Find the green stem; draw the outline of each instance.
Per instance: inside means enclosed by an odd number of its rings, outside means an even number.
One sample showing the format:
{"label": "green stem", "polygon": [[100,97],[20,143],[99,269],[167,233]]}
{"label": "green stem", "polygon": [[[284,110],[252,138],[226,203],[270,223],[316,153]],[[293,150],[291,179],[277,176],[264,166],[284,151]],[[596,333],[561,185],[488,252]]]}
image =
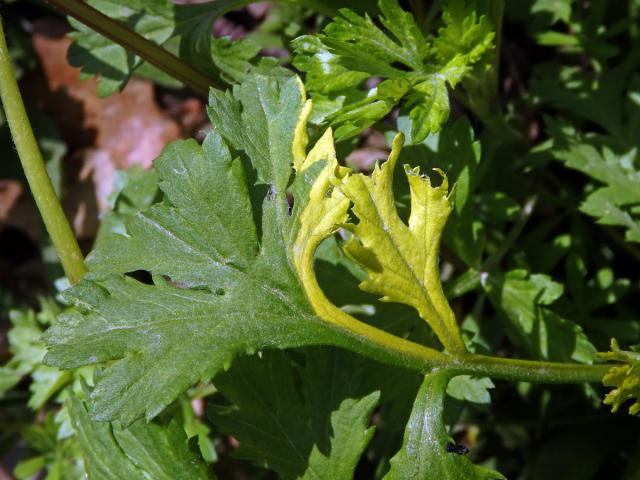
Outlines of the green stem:
{"label": "green stem", "polygon": [[452,354],[441,352],[395,336],[360,322],[334,324],[342,333],[335,345],[355,351],[379,361],[426,373],[439,370],[448,370],[452,376],[465,375],[483,376],[505,380],[538,383],[572,383],[601,382],[603,377],[614,364],[598,364],[594,365],[571,363],[516,359],[465,353]]}
{"label": "green stem", "polygon": [[201,95],[207,98],[210,87],[223,89],[222,83],[209,77],[158,45],[150,41],[118,22],[108,17],[89,5],[79,0],[47,0],[52,4],[97,32],[137,55],[147,62],[168,74]]}
{"label": "green stem", "polygon": [[1,18],[0,19],[0,96],[15,145],[30,188],[67,277],[72,284],[78,282],[86,273],[82,254],[69,223],[59,202],[48,174],[37,142],[31,127],[13,71]]}
{"label": "green stem", "polygon": [[601,364],[593,365],[557,362],[551,362],[515,359],[471,354],[466,357],[458,357],[453,361],[467,374],[487,376],[492,378],[539,383],[571,383],[600,382],[607,371],[611,368],[612,364]]}

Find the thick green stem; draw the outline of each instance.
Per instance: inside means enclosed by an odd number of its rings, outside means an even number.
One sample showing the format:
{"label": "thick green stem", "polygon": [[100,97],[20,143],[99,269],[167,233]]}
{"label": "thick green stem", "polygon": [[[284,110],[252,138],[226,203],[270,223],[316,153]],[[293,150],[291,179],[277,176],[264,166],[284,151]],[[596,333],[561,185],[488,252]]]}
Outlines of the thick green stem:
{"label": "thick green stem", "polygon": [[407,340],[402,339],[368,326],[369,331],[355,331],[345,326],[340,326],[352,335],[352,342],[337,345],[354,350],[382,362],[396,365],[426,373],[439,370],[448,370],[453,375],[465,375],[484,376],[499,379],[537,383],[576,383],[601,382],[603,377],[614,364],[598,364],[594,365],[517,359],[471,354],[451,354],[439,352]]}
{"label": "thick green stem", "polygon": [[58,199],[46,170],[40,150],[30,124],[14,74],[1,20],[0,17],[0,96],[15,145],[32,193],[61,262],[66,275],[71,283],[77,283],[84,275],[86,271],[83,261],[83,256],[71,228]]}
{"label": "thick green stem", "polygon": [[550,362],[515,359],[471,354],[466,357],[459,357],[454,360],[463,369],[464,373],[514,381],[521,381],[539,383],[572,383],[601,382],[604,375],[611,368],[612,364],[604,364],[590,365],[571,363]]}
{"label": "thick green stem", "polygon": [[208,96],[209,87],[223,88],[222,83],[209,77],[158,45],[150,41],[118,22],[108,17],[89,5],[79,0],[47,0],[53,5],[59,8],[68,14],[111,40],[137,55],[146,61],[184,84],[204,97]]}

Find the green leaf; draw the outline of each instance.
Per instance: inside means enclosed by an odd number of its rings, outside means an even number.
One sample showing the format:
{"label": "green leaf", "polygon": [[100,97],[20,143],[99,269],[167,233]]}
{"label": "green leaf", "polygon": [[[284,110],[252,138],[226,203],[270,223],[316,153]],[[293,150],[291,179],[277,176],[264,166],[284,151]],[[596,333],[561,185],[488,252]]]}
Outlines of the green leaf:
{"label": "green leaf", "polygon": [[602,383],[608,387],[616,387],[605,396],[604,403],[612,406],[612,412],[616,412],[622,404],[630,400],[634,401],[629,408],[630,415],[638,415],[640,412],[640,354],[635,347],[630,351],[620,349],[616,339],[611,339],[610,352],[598,353],[599,357],[605,360],[618,362],[622,363],[612,367],[603,378]]}
{"label": "green leaf", "polygon": [[300,80],[296,78],[281,81],[271,80],[258,76],[250,79],[242,84],[234,86],[233,91],[222,92],[212,89],[210,94],[208,111],[215,129],[223,136],[232,149],[243,152],[250,159],[257,174],[257,180],[262,184],[275,186],[272,195],[283,194],[291,173],[293,138],[302,110],[305,93]]}
{"label": "green leaf", "polygon": [[238,360],[229,371],[216,377],[214,384],[233,403],[230,407],[212,406],[210,416],[216,425],[239,441],[240,447],[235,454],[240,458],[250,460],[275,471],[284,479],[352,479],[358,461],[374,432],[374,427],[369,427],[369,420],[381,393],[364,389],[362,373],[354,370],[353,356],[345,352],[322,348],[308,349],[304,356],[305,366],[300,369],[294,367],[289,356],[282,352],[262,352],[260,357],[245,357]]}
{"label": "green leaf", "polygon": [[[25,425],[22,432],[30,457],[22,460],[15,468],[14,475],[20,479],[32,479],[42,469],[46,470],[46,480],[79,480],[87,478],[86,472],[79,445],[75,437],[65,438],[60,436],[61,427],[53,411],[46,412],[42,410],[38,413],[40,417],[38,422]],[[67,412],[66,406],[61,411]]]}
{"label": "green leaf", "polygon": [[[125,426],[141,416],[154,417],[196,381],[207,380],[230,365],[235,356],[269,347],[285,348],[313,344],[332,344],[369,352],[374,348],[386,359],[387,351],[377,346],[380,341],[392,342],[408,352],[418,349],[422,355],[441,356],[439,352],[415,345],[352,319],[356,327],[317,315],[303,290],[294,263],[293,239],[299,226],[290,215],[285,190],[293,162],[294,136],[301,131],[296,124],[302,117],[304,94],[298,78],[276,79],[256,75],[235,89],[236,100],[231,94],[213,93],[211,114],[214,128],[201,147],[194,141],[179,141],[168,146],[154,164],[165,199],[132,217],[126,224],[126,233],[108,236],[87,259],[90,272],[84,281],[64,293],[66,300],[76,308],[63,315],[44,337],[49,347],[45,364],[67,369],[85,365],[110,362],[90,396],[92,416],[99,420],[120,419]],[[152,274],[146,284],[133,278],[145,272]]]}
{"label": "green leaf", "polygon": [[482,283],[491,303],[505,321],[507,335],[512,342],[533,358],[560,361],[572,361],[584,363],[592,363],[596,351],[580,326],[571,321],[561,317],[547,307],[563,294],[563,286],[555,282],[547,275],[529,274],[523,270],[513,270],[504,274],[484,274]]}
{"label": "green leaf", "polygon": [[479,404],[489,405],[491,402],[490,394],[488,390],[494,388],[494,384],[489,377],[474,377],[467,375],[460,375],[451,379],[447,387],[446,393],[453,398]]}
{"label": "green leaf", "polygon": [[[59,323],[44,335],[50,348],[45,363],[65,368],[114,360],[91,394],[93,415],[99,420],[121,419],[127,425],[144,413],[150,419],[196,381],[209,379],[230,363],[235,355],[270,346],[286,347],[327,340],[327,328],[313,314],[288,263],[282,238],[289,222],[284,187],[289,174],[293,133],[303,103],[303,92],[296,78],[280,82],[257,76],[235,91],[242,102],[221,93],[211,101],[215,105],[214,130],[200,147],[194,140],[176,142],[167,147],[154,165],[166,200],[134,216],[127,224],[127,235],[113,235],[89,256],[90,279],[65,292],[65,298],[79,309],[61,317]],[[255,165],[257,178],[272,185],[269,191],[248,185],[247,174],[240,159],[233,158],[219,131],[230,145]],[[139,269],[153,273],[153,285],[147,285],[122,275]],[[256,207],[262,210],[261,225],[256,226],[250,195],[263,195]]]}
{"label": "green leaf", "polygon": [[[246,4],[246,0],[226,0],[197,5],[174,5],[170,0],[135,0],[125,4],[115,0],[90,0],[89,4],[111,18],[121,21],[137,33],[155,43],[169,47],[173,38],[177,39],[177,53],[181,59],[214,78],[221,78],[229,83],[241,81],[252,68],[259,65],[262,71],[275,66],[276,60],[264,58],[258,61],[259,45],[250,39],[232,41],[227,37],[218,38],[212,37],[212,25],[214,20],[228,11]],[[69,63],[82,69],[85,76],[96,75],[100,77],[98,93],[102,96],[107,96],[124,87],[133,72],[146,73],[151,80],[158,81],[161,77],[155,68],[143,69],[144,65],[141,59],[117,44],[75,20],[70,19],[70,23],[78,31],[70,34],[75,41],[69,49]]]}
{"label": "green leaf", "polygon": [[560,20],[566,23],[569,23],[572,9],[572,0],[535,0],[531,6],[531,14],[544,14],[551,17],[550,24],[552,24]]}
{"label": "green leaf", "polygon": [[[606,69],[601,72],[586,74],[582,68],[573,64],[543,64],[535,65],[531,87],[532,93],[546,104],[556,109],[564,110],[580,118],[589,120],[599,125],[612,134],[625,134],[625,129],[621,121],[624,117],[626,107],[632,103],[624,95],[626,68],[624,64],[612,69]],[[628,136],[632,138],[632,131]]]}
{"label": "green leaf", "polygon": [[[68,54],[69,64],[83,69],[83,76],[98,75],[100,79],[98,90],[99,96],[107,96],[123,88],[132,73],[141,63],[141,59],[129,52],[123,47],[117,44],[76,20],[69,17],[69,21],[76,31],[69,35],[76,41],[71,45]],[[123,22],[140,35],[158,44],[163,44],[172,36],[175,26],[172,21],[171,15],[172,11],[171,3],[167,0],[135,0],[124,5],[120,2],[112,0],[90,0],[89,4],[110,18]]]}
{"label": "green leaf", "polygon": [[580,207],[581,211],[596,218],[598,223],[605,225],[621,226],[626,229],[626,240],[632,242],[640,242],[640,217],[628,208],[640,203],[640,172],[634,166],[634,160],[637,155],[637,148],[633,148],[622,154],[617,155],[609,148],[605,146],[599,151],[595,146],[579,138],[569,140],[568,145],[553,150],[553,155],[568,167],[580,171],[597,181],[606,185],[598,188],[590,193]]}
{"label": "green leaf", "polygon": [[159,191],[157,175],[154,170],[146,170],[139,166],[134,166],[125,171],[117,171],[113,191],[108,198],[110,210],[102,218],[94,244],[94,248],[98,247],[104,238],[108,238],[110,234],[126,234],[125,222],[140,211],[149,207],[157,200]]}
{"label": "green leaf", "polygon": [[473,464],[466,456],[447,451],[447,446],[452,440],[447,432],[443,417],[445,393],[451,374],[446,370],[426,375],[416,397],[410,417],[406,427],[402,447],[391,460],[391,469],[384,480],[424,480],[436,478],[445,478],[477,480],[496,479],[505,479],[500,473]]}
{"label": "green leaf", "polygon": [[147,423],[142,419],[125,429],[114,423],[93,421],[81,401],[72,396],[69,402],[69,409],[74,427],[81,446],[88,476],[93,479],[112,479],[116,480],[146,478],[173,480],[210,479],[203,461],[188,449],[186,436],[181,426],[174,420],[163,426],[154,422]]}
{"label": "green leaf", "polygon": [[20,480],[27,479],[31,478],[37,475],[42,469],[46,467],[47,460],[45,456],[41,454],[41,456],[34,457],[27,460],[23,460],[17,464],[13,472],[16,478]]}
{"label": "green leaf", "polygon": [[[424,36],[411,14],[402,10],[396,0],[381,0],[378,4],[381,14],[378,20],[383,29],[366,14],[361,16],[348,9],[341,9],[341,15],[326,27],[322,34],[300,37],[292,43],[297,54],[293,64],[307,75],[306,81],[315,101],[328,111],[324,114],[335,128],[338,141],[354,136],[383,118],[404,98],[414,121],[411,136],[418,143],[431,132],[436,132],[449,115],[449,103],[447,85],[454,89],[485,52],[492,48],[493,33],[486,18],[477,16],[476,11],[463,1],[449,2],[443,15],[444,27],[439,30],[438,36],[431,44]],[[372,77],[384,79],[381,83],[365,92],[360,90],[361,83]]]}

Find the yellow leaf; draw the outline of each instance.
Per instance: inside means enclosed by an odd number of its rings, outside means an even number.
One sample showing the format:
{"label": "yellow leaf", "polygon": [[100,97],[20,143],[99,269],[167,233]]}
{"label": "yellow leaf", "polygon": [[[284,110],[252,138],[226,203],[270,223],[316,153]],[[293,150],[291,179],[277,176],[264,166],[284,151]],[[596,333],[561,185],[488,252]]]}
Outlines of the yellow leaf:
{"label": "yellow leaf", "polygon": [[315,312],[320,318],[345,330],[362,340],[369,340],[373,344],[384,344],[396,350],[402,351],[408,357],[419,357],[425,361],[442,359],[442,354],[435,350],[407,341],[359,321],[330,302],[325,296],[316,279],[314,268],[314,255],[318,247],[323,240],[337,231],[348,219],[348,212],[351,202],[337,187],[352,173],[348,168],[339,166],[336,158],[332,130],[328,129],[307,155],[304,154],[307,145],[306,122],[311,107],[308,103],[300,117],[293,143],[294,163],[296,174],[304,178],[306,171],[318,168],[318,162],[322,162],[321,169],[317,175],[308,193],[308,198],[295,200],[304,206],[295,229],[295,239],[292,244],[292,262],[307,297]]}
{"label": "yellow leaf", "polygon": [[443,293],[439,277],[438,256],[442,232],[452,208],[453,191],[449,191],[447,178],[442,171],[436,170],[443,178],[441,185],[434,188],[427,176],[421,175],[418,168],[414,169],[405,166],[411,193],[411,213],[407,226],[397,214],[393,193],[393,173],[403,142],[403,137],[400,133],[394,140],[390,157],[381,167],[377,164],[371,177],[361,174],[343,176],[337,188],[353,203],[353,211],[360,222],[349,227],[358,239],[352,238],[345,247],[346,253],[361,264],[367,270],[368,278],[360,285],[363,290],[382,296],[381,300],[406,304],[415,308],[419,314],[432,328],[445,348],[450,352],[464,353],[466,349],[460,335],[455,317]]}

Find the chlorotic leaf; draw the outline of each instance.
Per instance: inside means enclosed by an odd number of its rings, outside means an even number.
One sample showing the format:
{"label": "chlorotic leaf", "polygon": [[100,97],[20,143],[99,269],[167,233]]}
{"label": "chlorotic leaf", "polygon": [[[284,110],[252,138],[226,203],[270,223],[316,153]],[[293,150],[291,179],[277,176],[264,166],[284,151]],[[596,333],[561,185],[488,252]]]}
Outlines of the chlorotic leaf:
{"label": "chlorotic leaf", "polygon": [[345,361],[353,359],[347,353],[324,348],[316,348],[305,351],[305,365],[301,372],[293,366],[290,357],[282,352],[262,352],[260,357],[245,357],[238,360],[229,371],[217,376],[214,382],[217,388],[232,402],[231,406],[212,406],[210,416],[216,425],[239,441],[240,446],[236,453],[239,458],[246,459],[273,470],[283,479],[352,479],[357,463],[375,431],[368,423],[381,393],[375,391],[362,391],[360,378],[354,377],[352,365]]}
{"label": "chlorotic leaf", "polygon": [[93,421],[81,401],[72,396],[69,401],[69,409],[74,430],[78,436],[85,462],[85,467],[89,478],[102,480],[141,479],[147,478],[173,480],[182,479],[187,480],[210,479],[204,462],[188,449],[186,433],[176,421],[172,421],[166,425],[140,420],[125,429],[114,423]]}
{"label": "chlorotic leaf", "polygon": [[[324,159],[324,167],[318,171],[314,170],[314,179],[308,195],[308,202],[294,210],[293,217],[299,219],[300,225],[293,246],[293,261],[308,298],[318,315],[342,325],[349,325],[352,330],[364,328],[362,324],[327,301],[316,280],[313,265],[314,254],[321,241],[343,226],[351,230],[359,240],[353,239],[344,247],[347,254],[363,266],[369,277],[359,286],[365,291],[383,295],[382,300],[403,303],[414,307],[433,329],[445,347],[451,351],[465,351],[455,318],[442,291],[438,270],[438,252],[442,231],[452,208],[448,184],[443,173],[443,183],[438,187],[433,187],[428,177],[420,175],[418,170],[406,169],[412,196],[412,211],[408,226],[398,217],[393,196],[393,172],[402,144],[402,134],[396,138],[389,160],[381,167],[377,166],[371,178],[361,174],[353,174],[349,169],[338,166],[329,129],[305,158],[306,137],[297,134],[297,165],[302,177]],[[360,221],[357,225],[346,224],[350,205]]]}
{"label": "chlorotic leaf", "polygon": [[439,278],[438,259],[441,235],[452,208],[452,197],[445,174],[438,170],[443,179],[440,186],[434,187],[428,176],[420,174],[419,169],[404,168],[411,190],[411,213],[407,225],[400,218],[396,209],[393,193],[393,174],[403,141],[401,133],[394,141],[393,148],[388,160],[381,167],[377,164],[371,178],[361,174],[345,176],[337,188],[353,203],[353,211],[359,222],[349,227],[356,236],[345,247],[346,253],[363,266],[369,275],[361,285],[362,290],[383,295],[382,300],[403,303],[414,307],[420,315],[432,328],[446,349],[452,352],[465,351],[456,320],[443,293]]}
{"label": "chlorotic leaf", "polygon": [[504,479],[500,473],[473,464],[467,457],[446,447],[453,441],[447,432],[443,417],[445,394],[451,374],[445,370],[426,375],[416,397],[410,417],[405,430],[402,447],[391,460],[391,468],[384,480],[426,480],[434,478],[444,478],[477,480]]}
{"label": "chlorotic leaf", "polygon": [[638,415],[640,412],[640,353],[636,351],[632,351],[620,350],[617,340],[611,339],[611,351],[598,354],[602,359],[621,363],[612,367],[603,378],[602,382],[606,387],[616,387],[608,393],[604,400],[605,404],[611,405],[612,412],[616,412],[622,404],[630,400],[634,401],[629,408],[630,415]]}
{"label": "chlorotic leaf", "polygon": [[376,339],[388,345],[392,345],[410,355],[415,348],[420,348],[422,356],[441,357],[440,352],[403,341],[397,337],[372,327],[358,320],[329,301],[317,281],[314,263],[316,252],[321,243],[345,224],[348,218],[348,210],[353,199],[343,190],[343,184],[351,175],[351,170],[338,165],[333,144],[332,130],[328,129],[307,154],[306,149],[308,141],[305,126],[310,113],[311,104],[306,105],[294,137],[294,166],[298,172],[292,187],[296,199],[301,199],[294,205],[289,239],[292,255],[292,263],[309,302],[318,316],[331,323],[355,333],[362,339]]}

